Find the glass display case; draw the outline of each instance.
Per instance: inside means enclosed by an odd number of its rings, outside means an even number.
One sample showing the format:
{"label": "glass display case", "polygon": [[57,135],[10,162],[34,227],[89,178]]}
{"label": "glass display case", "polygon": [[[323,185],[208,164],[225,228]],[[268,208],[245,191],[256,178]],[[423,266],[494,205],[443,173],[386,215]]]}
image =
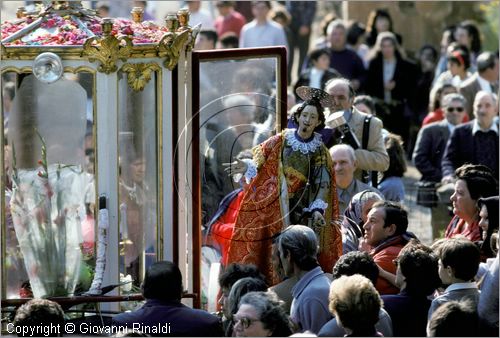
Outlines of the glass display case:
{"label": "glass display case", "polygon": [[173,98],[176,73],[185,69],[186,53],[191,51],[199,27],[194,29],[188,25],[189,13],[184,11],[168,15],[164,26],[142,20],[141,10],[133,8],[133,20],[99,18],[94,11],[83,8],[79,1],[55,2],[30,13],[20,8],[17,20],[2,22],[1,32],[2,120],[1,142],[2,146],[1,220],[2,230],[2,301],[38,297],[54,297],[101,296],[104,286],[130,281],[128,286],[110,291],[111,295],[139,289],[145,270],[154,261],[174,258],[172,165],[173,116],[180,111]]}
{"label": "glass display case", "polygon": [[[238,188],[237,184],[221,174],[221,164],[285,127],[286,120],[286,48],[278,47],[196,52],[192,50],[200,27],[189,27],[189,12],[183,10],[167,15],[164,26],[142,20],[141,11],[134,7],[132,20],[100,18],[91,10],[83,8],[79,1],[57,2],[30,13],[20,9],[17,20],[2,22],[1,39],[2,110],[1,153],[2,178],[0,189],[2,256],[2,306],[18,305],[30,297],[65,297],[65,306],[90,301],[92,295],[96,302],[125,300],[120,295],[138,293],[145,272],[149,265],[158,260],[169,260],[178,264],[184,279],[185,303],[215,311],[217,298],[217,278],[222,262],[222,252],[206,240],[215,209],[225,195]],[[110,311],[121,310],[117,302],[106,305]],[[111,298],[102,298],[106,290]]]}

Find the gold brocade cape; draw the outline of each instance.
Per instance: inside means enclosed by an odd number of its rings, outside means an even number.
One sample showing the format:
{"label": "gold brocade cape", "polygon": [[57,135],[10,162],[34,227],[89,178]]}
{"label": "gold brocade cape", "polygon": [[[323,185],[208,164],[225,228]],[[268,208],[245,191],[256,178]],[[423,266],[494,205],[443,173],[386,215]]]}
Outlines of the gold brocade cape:
{"label": "gold brocade cape", "polygon": [[[297,189],[298,181],[288,182],[285,176],[282,157],[285,141],[284,132],[270,138],[253,149],[254,157],[258,170],[257,174],[245,189],[244,196],[237,216],[228,254],[228,263],[255,264],[271,286],[280,282],[272,263],[272,239],[277,235],[287,226],[283,213],[281,187],[286,182],[288,193],[293,194]],[[331,156],[323,156],[326,160],[326,165],[330,178],[330,183],[327,189],[326,200],[328,206],[324,213],[326,224],[317,232],[320,248],[318,259],[323,271],[330,272],[342,253],[342,242],[339,219],[338,198],[336,192],[335,177]],[[321,151],[329,155],[328,149],[321,143]]]}

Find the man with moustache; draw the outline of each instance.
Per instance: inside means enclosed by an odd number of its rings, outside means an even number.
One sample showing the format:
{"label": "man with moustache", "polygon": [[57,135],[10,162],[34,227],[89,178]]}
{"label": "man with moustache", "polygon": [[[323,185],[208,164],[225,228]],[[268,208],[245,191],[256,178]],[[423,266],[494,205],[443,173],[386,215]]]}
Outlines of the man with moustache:
{"label": "man with moustache", "polygon": [[[376,117],[365,114],[356,109],[353,104],[355,93],[350,81],[344,78],[337,78],[329,81],[325,86],[325,90],[330,96],[332,100],[332,104],[329,108],[331,113],[343,111],[343,117],[349,126],[351,131],[359,141],[359,147],[354,149],[357,162],[357,167],[353,177],[367,183],[366,176],[361,172],[366,171],[386,171],[389,166],[389,158],[385,146],[382,132],[383,124],[381,120]],[[331,114],[327,117],[326,124],[331,126],[334,121],[332,120],[333,114]],[[364,128],[369,128],[368,132],[364,132]],[[367,135],[368,140],[364,140],[364,135]],[[366,149],[362,146],[366,142]]]}

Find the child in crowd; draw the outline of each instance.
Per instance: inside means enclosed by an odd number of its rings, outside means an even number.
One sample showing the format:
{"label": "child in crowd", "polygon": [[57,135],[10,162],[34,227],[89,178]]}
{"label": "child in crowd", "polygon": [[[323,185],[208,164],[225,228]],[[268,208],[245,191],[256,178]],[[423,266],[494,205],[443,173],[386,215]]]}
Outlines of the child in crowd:
{"label": "child in crowd", "polygon": [[448,285],[444,293],[434,299],[431,304],[428,315],[429,320],[435,311],[443,304],[454,300],[458,301],[465,300],[469,300],[476,308],[479,300],[479,292],[477,286],[473,281],[478,269],[480,260],[480,252],[476,245],[471,241],[464,238],[453,238],[447,240],[440,245],[439,250],[439,275],[443,284]]}

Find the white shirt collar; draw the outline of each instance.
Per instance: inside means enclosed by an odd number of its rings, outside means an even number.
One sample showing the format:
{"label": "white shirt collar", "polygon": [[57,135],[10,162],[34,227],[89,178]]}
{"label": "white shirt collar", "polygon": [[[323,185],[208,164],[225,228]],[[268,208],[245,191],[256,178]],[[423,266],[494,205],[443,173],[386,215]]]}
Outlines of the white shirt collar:
{"label": "white shirt collar", "polygon": [[452,124],[446,120],[447,126],[449,130],[450,134],[451,136],[451,134],[455,128],[457,126]]}
{"label": "white shirt collar", "polygon": [[478,121],[477,123],[477,119],[474,119],[473,121],[473,125],[472,134],[474,135],[479,131],[487,132],[490,131],[494,131],[498,136],[499,132],[498,126],[494,118],[493,122],[489,128],[490,129],[485,130],[480,127]]}
{"label": "white shirt collar", "polygon": [[473,282],[468,282],[464,283],[456,283],[452,284],[446,288],[445,292],[447,293],[452,291],[464,289],[478,289],[477,286],[477,284]]}
{"label": "white shirt collar", "polygon": [[492,93],[491,86],[490,82],[483,78],[479,75],[478,74],[477,79],[482,91],[485,91],[489,93]]}

